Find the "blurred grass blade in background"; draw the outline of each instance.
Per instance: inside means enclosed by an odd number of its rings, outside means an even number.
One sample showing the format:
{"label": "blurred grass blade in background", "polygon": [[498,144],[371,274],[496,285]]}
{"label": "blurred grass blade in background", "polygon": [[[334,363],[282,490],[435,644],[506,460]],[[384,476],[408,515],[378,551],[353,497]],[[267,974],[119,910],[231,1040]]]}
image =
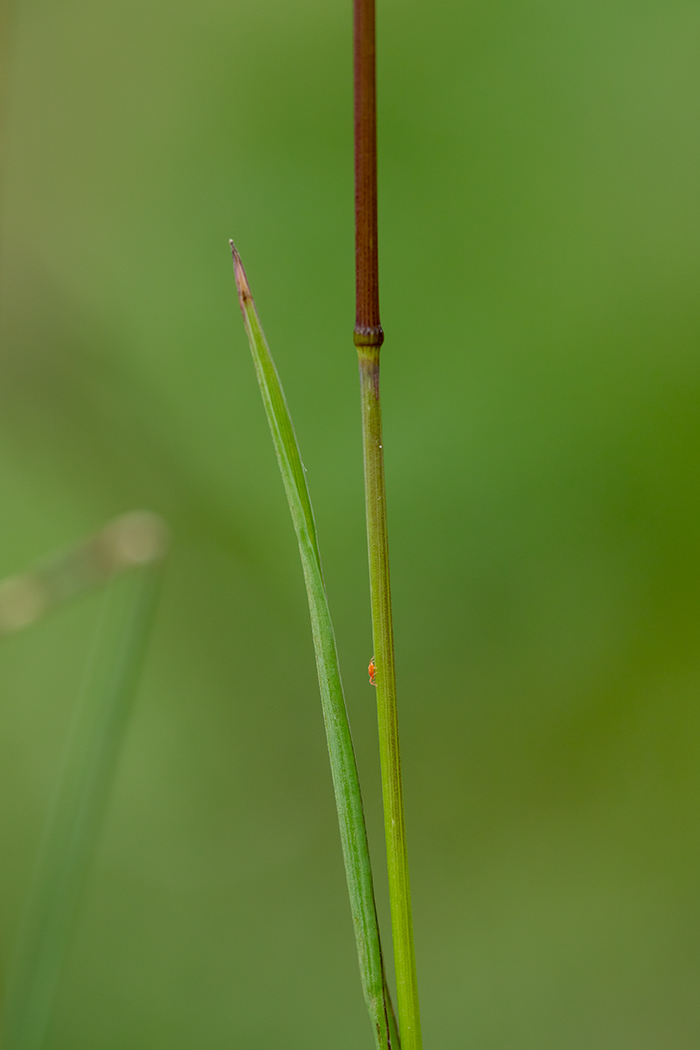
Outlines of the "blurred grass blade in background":
{"label": "blurred grass blade in background", "polygon": [[395,1050],[399,1046],[397,1030],[384,973],[366,829],[356,762],[344,698],[334,634],[324,585],[313,514],[304,469],[292,423],[280,381],[261,326],[239,254],[231,241],[238,295],[264,404],[299,546],[309,606],[317,668],[345,867],[363,988],[378,1048]]}
{"label": "blurred grass blade in background", "polygon": [[159,516],[147,511],[136,511],[121,515],[85,541],[41,562],[33,569],[0,582],[0,637],[31,624],[41,616],[68,600],[103,584],[130,569],[150,566],[161,561],[167,549],[167,526]]}
{"label": "blurred grass blade in background", "polygon": [[83,544],[25,574],[13,577],[0,584],[0,636],[33,623],[45,612],[91,587],[109,583],[55,797],[26,903],[25,911],[8,977],[2,1021],[2,1050],[42,1050],[46,1045],[55,999],[71,940],[90,860],[99,834],[150,629],[167,542],[167,530],[161,518],[145,511],[123,515]]}

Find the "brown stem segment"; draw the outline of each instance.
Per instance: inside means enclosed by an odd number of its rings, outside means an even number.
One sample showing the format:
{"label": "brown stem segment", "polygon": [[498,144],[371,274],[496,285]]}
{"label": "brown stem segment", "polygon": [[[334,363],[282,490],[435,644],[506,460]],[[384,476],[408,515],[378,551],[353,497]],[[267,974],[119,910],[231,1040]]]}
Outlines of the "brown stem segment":
{"label": "brown stem segment", "polygon": [[356,250],[356,321],[353,340],[357,346],[381,346],[384,337],[380,322],[378,286],[377,187],[376,81],[375,10],[375,0],[354,0],[354,110],[355,132],[355,210]]}

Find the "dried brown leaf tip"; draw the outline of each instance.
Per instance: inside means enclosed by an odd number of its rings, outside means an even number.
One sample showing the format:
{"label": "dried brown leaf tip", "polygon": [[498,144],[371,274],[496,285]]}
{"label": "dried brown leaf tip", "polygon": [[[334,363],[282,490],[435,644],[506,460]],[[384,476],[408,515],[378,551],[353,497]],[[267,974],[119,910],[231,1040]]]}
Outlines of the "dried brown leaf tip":
{"label": "dried brown leaf tip", "polygon": [[232,239],[229,241],[233,257],[234,271],[241,309],[245,310],[246,305],[253,302],[252,295],[248,283],[245,271],[239,254]]}

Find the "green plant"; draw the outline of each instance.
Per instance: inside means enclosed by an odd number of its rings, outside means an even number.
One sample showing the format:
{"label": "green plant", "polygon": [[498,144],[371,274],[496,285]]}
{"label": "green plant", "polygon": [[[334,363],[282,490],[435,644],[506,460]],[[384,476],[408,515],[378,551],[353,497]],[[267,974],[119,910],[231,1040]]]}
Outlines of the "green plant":
{"label": "green plant", "polygon": [[364,993],[379,1049],[398,1047],[400,1037],[404,1050],[421,1050],[421,1039],[402,790],[390,584],[378,354],[384,338],[379,316],[377,229],[377,176],[374,0],[354,0],[354,56],[356,228],[356,287],[357,309],[354,336],[360,368],[366,509],[374,651],[372,681],[376,685],[386,842],[399,1019],[398,1033],[384,974],[367,839],[358,776],[340,676],[335,640],[324,584],[314,520],[305,473],[284,394],[256,310],[240,256],[231,241],[239,300],[279,465],[297,537],[306,586],[342,845]]}

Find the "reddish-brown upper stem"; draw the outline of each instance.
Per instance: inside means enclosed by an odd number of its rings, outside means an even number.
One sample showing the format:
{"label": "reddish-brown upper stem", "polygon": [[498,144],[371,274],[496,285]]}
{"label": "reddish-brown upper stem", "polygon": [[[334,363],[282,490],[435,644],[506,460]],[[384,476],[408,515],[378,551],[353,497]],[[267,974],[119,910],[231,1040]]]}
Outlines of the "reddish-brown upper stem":
{"label": "reddish-brown upper stem", "polygon": [[384,337],[380,322],[378,286],[377,200],[376,74],[375,23],[375,0],[354,0],[354,78],[356,276],[356,320],[354,339],[357,346],[380,346]]}

